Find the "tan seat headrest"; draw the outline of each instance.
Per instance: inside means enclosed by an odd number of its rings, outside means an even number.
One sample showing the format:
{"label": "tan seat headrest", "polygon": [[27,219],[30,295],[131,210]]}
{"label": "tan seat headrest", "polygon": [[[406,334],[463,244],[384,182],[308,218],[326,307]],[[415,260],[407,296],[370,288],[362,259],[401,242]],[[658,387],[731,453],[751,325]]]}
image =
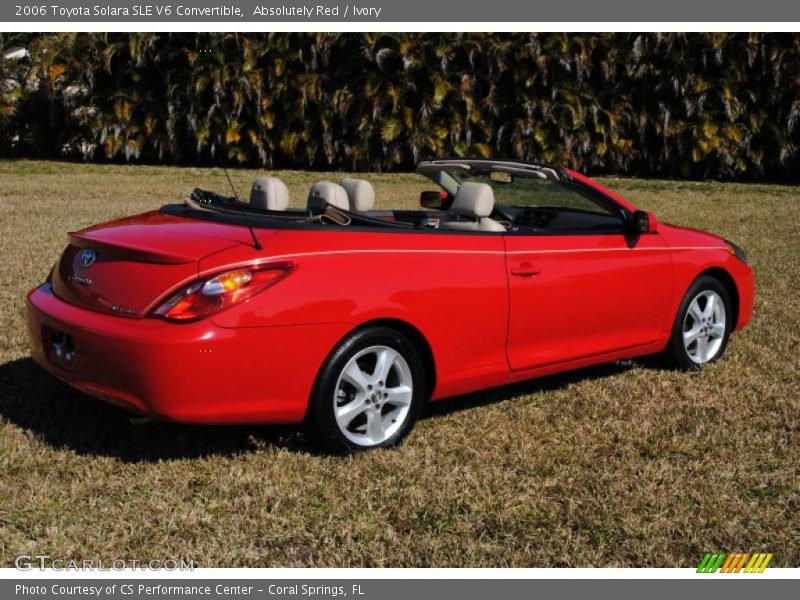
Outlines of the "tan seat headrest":
{"label": "tan seat headrest", "polygon": [[308,201],[307,205],[309,209],[315,207],[321,207],[325,202],[343,210],[350,210],[350,204],[346,190],[341,186],[329,181],[320,181],[313,184],[309,192]]}
{"label": "tan seat headrest", "polygon": [[476,218],[485,217],[489,217],[493,211],[494,203],[494,196],[492,188],[487,183],[471,182],[465,182],[460,185],[449,212],[458,215]]}
{"label": "tan seat headrest", "polygon": [[372,209],[375,203],[375,194],[373,186],[367,181],[362,179],[348,178],[341,179],[340,184],[346,191],[350,205],[350,210],[354,212],[364,212]]}
{"label": "tan seat headrest", "polygon": [[282,211],[287,209],[289,205],[289,194],[288,189],[284,183],[279,179],[271,176],[259,176],[255,180],[251,188],[250,199],[249,201],[252,206],[263,209],[270,210]]}

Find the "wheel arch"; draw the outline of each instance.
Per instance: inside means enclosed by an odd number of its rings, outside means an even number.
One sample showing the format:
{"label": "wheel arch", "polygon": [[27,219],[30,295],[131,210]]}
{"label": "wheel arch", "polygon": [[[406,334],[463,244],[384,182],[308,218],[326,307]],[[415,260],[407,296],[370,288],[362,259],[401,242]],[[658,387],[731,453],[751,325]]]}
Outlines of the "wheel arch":
{"label": "wheel arch", "polygon": [[346,334],[350,336],[353,332],[372,327],[387,327],[398,331],[407,337],[419,352],[425,370],[426,394],[425,401],[429,400],[436,388],[437,378],[436,363],[432,348],[426,337],[418,328],[406,321],[394,318],[377,318],[360,324]]}
{"label": "wheel arch", "polygon": [[740,302],[738,286],[730,273],[722,267],[710,267],[699,273],[695,279],[701,276],[709,276],[719,281],[725,288],[730,298],[733,311],[733,318],[732,322],[735,326],[739,318],[739,308]]}

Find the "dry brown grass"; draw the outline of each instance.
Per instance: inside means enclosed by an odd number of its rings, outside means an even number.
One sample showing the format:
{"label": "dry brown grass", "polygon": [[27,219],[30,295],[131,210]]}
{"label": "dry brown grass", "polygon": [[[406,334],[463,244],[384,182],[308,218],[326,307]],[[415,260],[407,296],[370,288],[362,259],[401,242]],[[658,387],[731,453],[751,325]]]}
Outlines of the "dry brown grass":
{"label": "dry brown grass", "polygon": [[[695,566],[705,550],[776,552],[773,566],[800,565],[798,346],[800,326],[800,190],[791,187],[615,180],[606,183],[665,220],[723,233],[746,248],[757,275],[758,295],[753,324],[732,340],[726,360],[699,373],[677,373],[640,362],[622,362],[434,404],[403,447],[344,459],[314,455],[292,428],[194,427],[160,424],[132,428],[118,411],[90,400],[43,374],[28,358],[23,321],[24,292],[43,280],[66,241],[64,232],[180,199],[195,185],[225,191],[226,184],[219,170],[74,165],[42,162],[0,162],[0,552],[0,564],[8,565],[16,554],[35,552],[70,558],[117,558],[188,557],[205,566]],[[381,205],[412,205],[425,183],[411,175],[374,176]],[[321,174],[283,173],[296,199]],[[254,172],[233,172],[239,192],[245,192]]]}

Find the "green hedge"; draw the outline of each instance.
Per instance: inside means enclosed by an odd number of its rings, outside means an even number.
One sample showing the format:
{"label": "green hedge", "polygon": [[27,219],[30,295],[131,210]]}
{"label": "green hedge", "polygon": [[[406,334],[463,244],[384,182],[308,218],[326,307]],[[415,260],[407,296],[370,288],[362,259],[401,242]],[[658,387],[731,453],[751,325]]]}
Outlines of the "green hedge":
{"label": "green hedge", "polygon": [[228,164],[313,169],[408,170],[420,159],[447,155],[516,157],[565,164],[587,172],[666,177],[800,180],[800,36],[789,34],[113,34],[30,34],[23,40],[0,39],[4,45],[23,42],[30,55],[21,61],[0,61],[0,151],[7,155],[174,164],[214,164],[223,158]]}

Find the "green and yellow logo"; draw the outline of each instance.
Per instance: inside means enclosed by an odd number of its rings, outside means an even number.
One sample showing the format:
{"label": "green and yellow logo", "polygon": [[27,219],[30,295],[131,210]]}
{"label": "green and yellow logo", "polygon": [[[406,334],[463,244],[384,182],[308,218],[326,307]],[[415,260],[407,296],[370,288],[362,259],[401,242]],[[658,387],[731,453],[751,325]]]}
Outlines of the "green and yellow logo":
{"label": "green and yellow logo", "polygon": [[746,573],[763,573],[774,555],[771,553],[734,553],[730,554],[722,553],[706,553],[704,557],[696,571],[698,573],[737,573],[741,572]]}

